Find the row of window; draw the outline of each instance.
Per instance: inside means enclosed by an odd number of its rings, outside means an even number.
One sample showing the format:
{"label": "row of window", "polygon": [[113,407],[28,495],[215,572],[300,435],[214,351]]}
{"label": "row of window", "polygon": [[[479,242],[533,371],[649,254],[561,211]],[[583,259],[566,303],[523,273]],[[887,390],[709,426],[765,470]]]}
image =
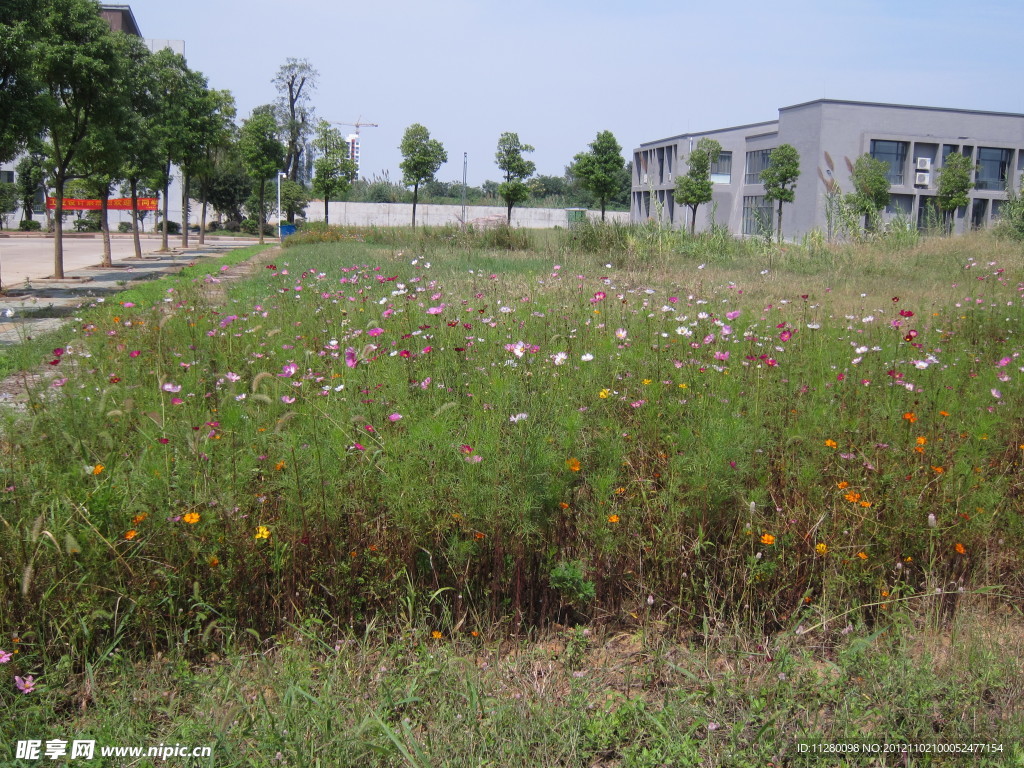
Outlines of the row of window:
{"label": "row of window", "polygon": [[[943,165],[950,154],[959,153],[974,160],[976,168],[974,183],[975,188],[981,190],[1005,190],[1009,176],[1012,160],[1012,150],[1003,148],[985,147],[978,147],[975,155],[975,147],[970,145],[943,144],[941,156]],[[905,181],[909,142],[889,140],[871,140],[870,154],[873,158],[886,162],[889,166],[888,179],[891,185],[903,185]],[[934,158],[925,154],[918,158],[933,162]]]}

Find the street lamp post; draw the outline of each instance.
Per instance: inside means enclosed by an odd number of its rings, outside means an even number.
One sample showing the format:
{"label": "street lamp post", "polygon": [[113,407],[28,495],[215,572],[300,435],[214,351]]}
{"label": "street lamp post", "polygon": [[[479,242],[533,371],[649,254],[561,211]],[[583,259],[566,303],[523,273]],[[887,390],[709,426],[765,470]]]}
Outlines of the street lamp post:
{"label": "street lamp post", "polygon": [[279,242],[282,242],[281,229],[281,219],[282,215],[281,208],[281,179],[285,177],[286,173],[278,171],[277,176],[277,220],[278,218],[277,230]]}

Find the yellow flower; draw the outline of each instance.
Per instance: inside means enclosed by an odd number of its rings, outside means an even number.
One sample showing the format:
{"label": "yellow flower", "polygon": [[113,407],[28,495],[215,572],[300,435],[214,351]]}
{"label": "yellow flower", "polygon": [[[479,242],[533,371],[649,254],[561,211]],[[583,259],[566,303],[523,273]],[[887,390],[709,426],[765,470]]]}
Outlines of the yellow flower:
{"label": "yellow flower", "polygon": [[434,630],[431,634],[432,638],[436,640],[440,640],[443,636],[442,632],[438,631],[439,630]]}
{"label": "yellow flower", "polygon": [[857,553],[857,557],[863,560],[867,560],[868,556],[866,552],[862,551]]}
{"label": "yellow flower", "polygon": [[92,475],[96,476],[100,474],[105,470],[105,466],[101,464],[96,464],[92,470]]}
{"label": "yellow flower", "polygon": [[270,530],[265,526],[261,525],[256,528],[255,537],[257,539],[268,539],[270,536]]}
{"label": "yellow flower", "polygon": [[133,529],[128,531],[124,534],[124,538],[129,541],[133,539],[137,536],[137,531]]}
{"label": "yellow flower", "polygon": [[829,447],[834,449],[837,448],[837,444],[834,440],[830,439],[828,439],[824,441],[825,446]]}
{"label": "yellow flower", "polygon": [[620,520],[619,516],[617,514],[613,514],[607,517],[607,519],[609,523],[615,524],[619,522]]}
{"label": "yellow flower", "polygon": [[195,512],[190,512],[185,514],[182,519],[186,523],[192,525],[196,524],[200,521],[200,517],[199,513]]}
{"label": "yellow flower", "polygon": [[688,388],[688,384],[685,383],[681,383],[678,385],[680,389],[686,389]]}
{"label": "yellow flower", "polygon": [[574,457],[567,459],[566,464],[571,471],[576,472],[580,471],[581,465],[578,459]]}
{"label": "yellow flower", "polygon": [[828,546],[823,542],[819,542],[815,547],[815,551],[817,555],[822,556],[826,556],[828,553]]}
{"label": "yellow flower", "polygon": [[642,384],[646,386],[646,385],[650,385],[652,382],[652,380],[650,379],[644,379],[643,381],[642,379]]}
{"label": "yellow flower", "polygon": [[762,544],[769,546],[774,545],[775,541],[775,536],[771,534],[766,533],[762,535],[760,540]]}
{"label": "yellow flower", "polygon": [[602,399],[607,399],[611,393],[609,389],[606,388],[599,391],[598,396]]}

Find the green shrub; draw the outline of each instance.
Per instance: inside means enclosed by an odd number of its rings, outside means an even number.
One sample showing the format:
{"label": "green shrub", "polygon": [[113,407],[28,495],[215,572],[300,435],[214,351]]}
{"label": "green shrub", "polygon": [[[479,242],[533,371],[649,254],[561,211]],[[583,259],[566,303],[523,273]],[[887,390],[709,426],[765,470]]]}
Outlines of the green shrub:
{"label": "green shrub", "polygon": [[42,229],[40,222],[33,220],[22,220],[19,224],[19,230],[28,232],[35,231],[39,231]]}
{"label": "green shrub", "polygon": [[117,231],[120,233],[131,233],[133,230],[131,222],[121,222],[118,224]]}

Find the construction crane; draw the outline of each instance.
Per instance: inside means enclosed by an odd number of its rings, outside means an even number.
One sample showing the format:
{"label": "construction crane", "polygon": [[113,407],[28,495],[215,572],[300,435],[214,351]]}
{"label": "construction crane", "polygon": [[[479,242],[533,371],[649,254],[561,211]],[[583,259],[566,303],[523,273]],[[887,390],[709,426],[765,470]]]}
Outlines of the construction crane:
{"label": "construction crane", "polygon": [[362,122],[360,115],[355,123],[342,122],[336,121],[327,121],[332,124],[337,125],[342,125],[354,127],[357,136],[359,135],[361,127],[379,127],[379,124],[368,122]]}

